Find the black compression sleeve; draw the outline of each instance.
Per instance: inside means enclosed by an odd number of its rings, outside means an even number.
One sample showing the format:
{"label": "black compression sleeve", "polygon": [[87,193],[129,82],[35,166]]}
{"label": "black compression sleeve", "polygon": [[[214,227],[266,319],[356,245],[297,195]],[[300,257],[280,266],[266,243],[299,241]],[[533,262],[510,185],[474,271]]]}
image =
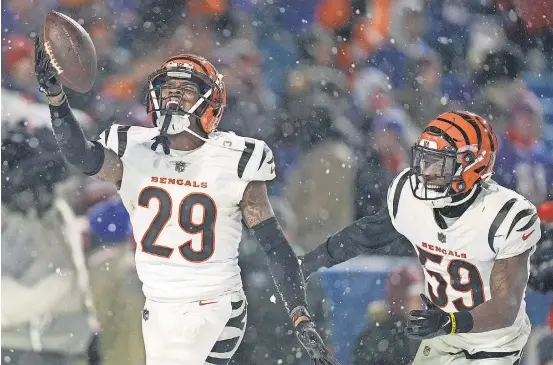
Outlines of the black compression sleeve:
{"label": "black compression sleeve", "polygon": [[412,247],[406,239],[399,233],[395,230],[386,207],[375,214],[370,216],[366,216],[358,220],[329,237],[327,241],[305,255],[302,261],[302,268],[306,276],[308,276],[322,267],[330,267],[362,254],[380,254],[409,255],[412,251]]}
{"label": "black compression sleeve", "polygon": [[279,292],[288,312],[299,306],[307,307],[306,301],[305,284],[303,276],[298,259],[289,243],[285,237],[277,220],[273,217],[262,222],[251,228],[254,236],[267,254],[269,261],[269,268]]}
{"label": "black compression sleeve", "polygon": [[61,105],[57,106],[50,105],[50,109],[53,131],[60,149],[66,160],[84,173],[90,176],[94,175],[99,172],[103,165],[104,161],[104,148],[97,142],[92,142],[87,140],[78,122],[75,118],[70,107],[67,98]]}

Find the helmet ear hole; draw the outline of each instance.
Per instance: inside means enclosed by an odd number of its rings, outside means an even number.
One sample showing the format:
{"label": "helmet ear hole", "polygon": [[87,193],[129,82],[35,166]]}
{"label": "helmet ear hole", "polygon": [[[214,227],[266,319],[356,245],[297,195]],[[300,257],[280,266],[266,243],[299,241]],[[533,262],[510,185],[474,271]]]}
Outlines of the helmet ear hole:
{"label": "helmet ear hole", "polygon": [[461,179],[460,180],[454,181],[451,185],[454,191],[458,193],[463,192],[466,188],[467,186],[465,182]]}
{"label": "helmet ear hole", "polygon": [[476,158],[475,154],[471,151],[465,151],[461,153],[460,154],[458,161],[462,166],[467,166],[475,162]]}

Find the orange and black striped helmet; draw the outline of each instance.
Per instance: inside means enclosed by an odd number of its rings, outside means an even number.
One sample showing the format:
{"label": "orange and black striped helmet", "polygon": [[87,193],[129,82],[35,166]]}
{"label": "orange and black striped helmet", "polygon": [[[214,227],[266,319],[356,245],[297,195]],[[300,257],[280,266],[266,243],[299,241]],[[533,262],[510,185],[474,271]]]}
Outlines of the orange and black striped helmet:
{"label": "orange and black striped helmet", "polygon": [[440,115],[427,125],[414,147],[411,166],[412,172],[417,178],[413,193],[416,197],[425,200],[441,200],[442,206],[452,202],[452,197],[457,195],[470,192],[476,185],[490,177],[493,171],[498,145],[496,136],[488,122],[478,115],[465,111],[452,111]]}
{"label": "orange and black striped helmet", "polygon": [[161,89],[168,79],[184,79],[196,85],[199,90],[199,101],[190,112],[184,111],[184,113],[194,117],[201,126],[204,132],[209,133],[213,132],[217,127],[220,122],[224,108],[226,104],[226,89],[222,79],[223,77],[209,61],[202,57],[192,54],[181,54],[172,57],[163,63],[160,69],[152,73],[148,79],[147,111],[156,127],[158,117],[165,112],[162,108],[163,104]]}

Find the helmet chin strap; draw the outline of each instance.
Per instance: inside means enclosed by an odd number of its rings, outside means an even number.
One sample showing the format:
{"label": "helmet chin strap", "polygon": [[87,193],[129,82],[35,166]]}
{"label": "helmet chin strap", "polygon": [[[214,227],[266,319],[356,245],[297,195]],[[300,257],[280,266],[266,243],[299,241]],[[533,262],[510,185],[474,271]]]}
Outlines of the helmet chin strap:
{"label": "helmet chin strap", "polygon": [[[161,145],[165,154],[169,154],[170,152],[168,135],[174,135],[186,131],[199,138],[202,140],[207,141],[207,140],[201,137],[196,133],[190,130],[190,117],[195,111],[212,93],[212,89],[208,89],[185,114],[187,115],[176,115],[172,109],[168,109],[164,115],[161,115],[158,101],[155,97],[155,91],[152,91],[152,101],[157,114],[157,127],[160,131],[159,135],[153,138],[154,142],[151,147],[152,150],[157,150],[158,145]],[[163,121],[160,123],[159,119],[163,116]]]}

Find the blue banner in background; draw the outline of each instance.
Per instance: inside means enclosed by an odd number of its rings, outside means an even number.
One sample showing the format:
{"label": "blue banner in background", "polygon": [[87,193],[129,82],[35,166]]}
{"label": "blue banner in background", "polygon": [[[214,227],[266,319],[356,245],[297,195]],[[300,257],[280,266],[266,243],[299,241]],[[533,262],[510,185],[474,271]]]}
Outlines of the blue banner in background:
{"label": "blue banner in background", "polygon": [[[342,365],[350,364],[350,359],[361,332],[371,324],[371,320],[367,314],[367,307],[369,303],[384,299],[386,284],[390,271],[403,263],[413,263],[417,260],[386,257],[373,257],[359,257],[319,273],[326,296],[334,304],[330,319],[330,324],[332,332],[332,343],[337,358]],[[553,299],[553,295],[543,295],[528,290],[526,297],[527,312],[533,326],[546,326],[547,316]]]}

